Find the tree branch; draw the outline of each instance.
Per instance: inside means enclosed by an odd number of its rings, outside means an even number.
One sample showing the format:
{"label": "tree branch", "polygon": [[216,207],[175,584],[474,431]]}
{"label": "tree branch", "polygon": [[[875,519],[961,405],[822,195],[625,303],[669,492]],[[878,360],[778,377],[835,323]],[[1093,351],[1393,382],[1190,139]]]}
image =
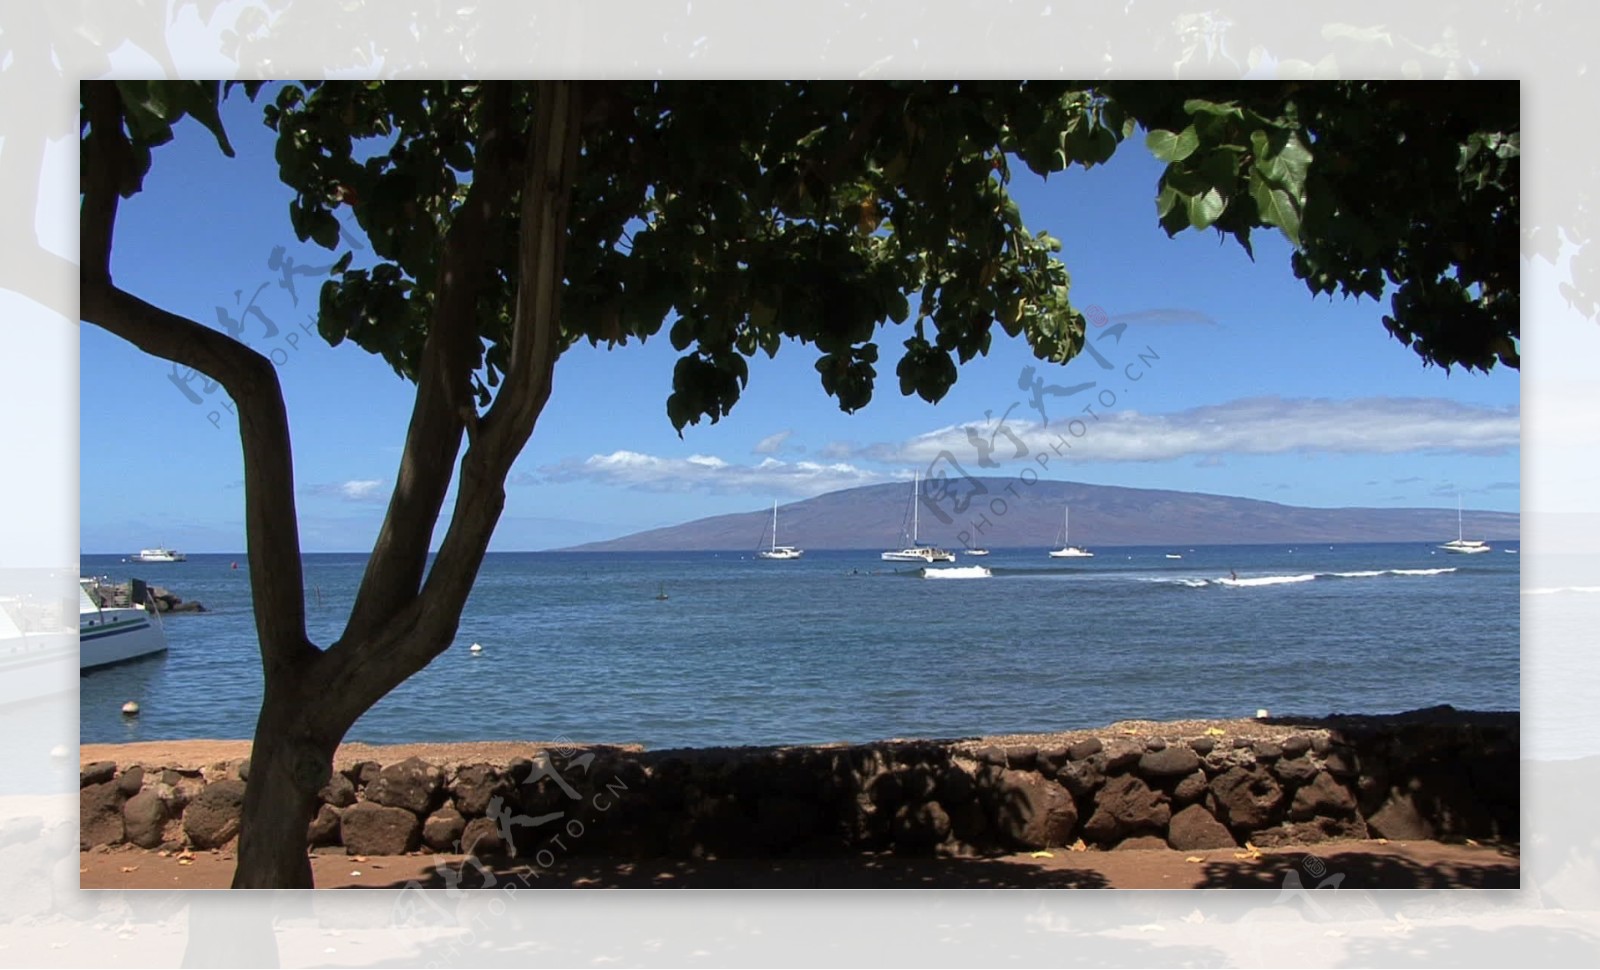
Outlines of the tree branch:
{"label": "tree branch", "polygon": [[341,641],[361,641],[395,619],[398,612],[418,595],[434,530],[455,469],[463,429],[478,418],[470,387],[478,340],[477,302],[490,268],[484,254],[490,226],[510,192],[516,162],[510,149],[514,136],[509,84],[491,81],[487,92],[485,127],[472,182],[444,240],[438,272],[437,298],[418,374],[417,393],[393,493]]}
{"label": "tree branch", "polygon": [[530,136],[522,192],[518,286],[510,360],[500,391],[463,460],[452,521],[419,596],[404,606],[374,637],[330,651],[331,667],[325,682],[339,709],[322,716],[352,720],[448,647],[505,503],[504,482],[551,393],[554,365],[558,355],[568,211],[578,160],[580,110],[577,82],[551,81],[537,84],[534,125]]}
{"label": "tree branch", "polygon": [[264,670],[269,684],[277,684],[292,672],[297,674],[320,655],[306,637],[303,580],[294,493],[291,446],[285,407],[275,368],[267,358],[219,332],[149,304],[114,286],[109,267],[119,185],[127,171],[126,143],[114,87],[109,84],[85,86],[84,97],[95,131],[83,144],[80,286],[80,318],[129,341],[144,351],[208,375],[219,382],[237,407],[245,473],[247,557],[252,573],[251,589]]}

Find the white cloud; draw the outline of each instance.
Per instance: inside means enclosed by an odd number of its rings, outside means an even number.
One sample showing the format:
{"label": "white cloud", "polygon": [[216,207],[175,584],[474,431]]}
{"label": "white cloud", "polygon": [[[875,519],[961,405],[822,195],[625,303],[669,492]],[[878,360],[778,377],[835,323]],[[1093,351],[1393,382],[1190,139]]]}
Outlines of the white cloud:
{"label": "white cloud", "polygon": [[332,497],[354,502],[383,502],[388,498],[384,480],[351,480],[339,483],[314,484],[306,487],[305,491],[312,495]]}
{"label": "white cloud", "polygon": [[793,429],[786,429],[763,438],[752,448],[752,454],[773,455],[781,452],[786,442],[793,434]]}
{"label": "white cloud", "polygon": [[539,468],[543,480],[553,482],[589,481],[650,491],[689,491],[815,494],[887,480],[888,476],[849,464],[780,460],[769,456],[756,465],[737,465],[713,456],[695,455],[684,458],[669,458],[622,450],[605,455],[594,455],[582,460],[572,459]]}
{"label": "white cloud", "polygon": [[[1095,416],[1079,413],[1070,418],[1058,417],[1048,423],[1007,421],[1003,432],[997,422],[976,422],[938,429],[898,444],[878,444],[855,449],[851,457],[893,464],[928,464],[946,452],[976,463],[984,445],[991,449],[990,461],[1002,463],[1047,453],[1052,460],[1093,461],[1160,461],[1188,457],[1214,458],[1219,455],[1452,453],[1496,454],[1520,447],[1521,421],[1516,407],[1490,408],[1431,398],[1294,399],[1257,397],[1159,415],[1095,407]],[[1017,456],[1018,443],[1028,454]]]}

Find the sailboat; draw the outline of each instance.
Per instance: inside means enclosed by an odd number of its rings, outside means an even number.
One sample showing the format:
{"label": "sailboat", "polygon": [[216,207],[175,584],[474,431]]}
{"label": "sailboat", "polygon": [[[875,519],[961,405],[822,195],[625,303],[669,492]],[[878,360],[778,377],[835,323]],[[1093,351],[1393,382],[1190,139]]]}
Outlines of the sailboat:
{"label": "sailboat", "polygon": [[1463,539],[1461,499],[1458,493],[1458,538],[1439,545],[1438,547],[1450,553],[1465,554],[1486,553],[1492,550],[1483,540],[1467,540]]}
{"label": "sailboat", "polygon": [[758,558],[774,560],[792,560],[802,558],[803,550],[790,546],[779,546],[776,542],[778,504],[774,500],[773,510],[772,533],[772,544],[770,549],[757,551]]}
{"label": "sailboat", "polygon": [[905,549],[886,551],[881,554],[881,559],[885,561],[930,563],[937,562],[953,562],[956,558],[953,553],[931,546],[920,545],[918,537],[919,522],[918,509],[918,493],[919,479],[918,474],[914,472],[912,499],[912,523],[911,544]]}
{"label": "sailboat", "polygon": [[1093,557],[1094,553],[1075,546],[1070,545],[1068,538],[1069,509],[1064,508],[1064,514],[1062,538],[1063,548],[1049,551],[1048,555],[1053,558],[1066,558]]}

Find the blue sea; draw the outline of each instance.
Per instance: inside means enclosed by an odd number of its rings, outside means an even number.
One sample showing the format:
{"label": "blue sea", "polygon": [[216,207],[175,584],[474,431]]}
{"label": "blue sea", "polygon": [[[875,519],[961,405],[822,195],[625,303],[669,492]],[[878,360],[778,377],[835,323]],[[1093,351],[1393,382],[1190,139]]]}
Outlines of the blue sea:
{"label": "blue sea", "polygon": [[[1423,544],[1097,548],[1095,559],[1050,560],[1043,549],[1002,551],[925,571],[914,564],[883,563],[875,551],[808,551],[799,562],[764,561],[748,553],[490,553],[450,649],[360,719],[347,739],[374,743],[506,739],[638,743],[650,748],[826,742],[1050,731],[1100,726],[1117,720],[1249,717],[1262,707],[1276,714],[1383,713],[1447,703],[1463,709],[1519,709],[1519,560],[1514,541],[1477,556],[1450,555]],[[168,653],[80,677],[82,742],[251,737],[262,690],[244,555],[196,555],[181,564],[134,564],[115,556],[83,556],[81,573],[122,580],[134,575],[205,605],[209,613],[164,616]],[[365,555],[312,554],[304,561],[311,638],[324,646],[339,636],[364,567]],[[119,714],[128,699],[143,708],[137,719]]]}

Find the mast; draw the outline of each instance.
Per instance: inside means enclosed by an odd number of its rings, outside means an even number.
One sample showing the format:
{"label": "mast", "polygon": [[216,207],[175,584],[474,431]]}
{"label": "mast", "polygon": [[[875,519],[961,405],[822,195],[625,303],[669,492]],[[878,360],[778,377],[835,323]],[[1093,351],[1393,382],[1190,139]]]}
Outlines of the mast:
{"label": "mast", "polygon": [[919,523],[918,508],[919,472],[914,469],[913,506],[913,541],[912,545],[915,549],[919,544]]}
{"label": "mast", "polygon": [[774,502],[772,530],[772,550],[776,551],[777,506],[776,499]]}
{"label": "mast", "polygon": [[1458,542],[1464,541],[1464,534],[1462,524],[1462,499],[1460,493],[1458,493]]}

